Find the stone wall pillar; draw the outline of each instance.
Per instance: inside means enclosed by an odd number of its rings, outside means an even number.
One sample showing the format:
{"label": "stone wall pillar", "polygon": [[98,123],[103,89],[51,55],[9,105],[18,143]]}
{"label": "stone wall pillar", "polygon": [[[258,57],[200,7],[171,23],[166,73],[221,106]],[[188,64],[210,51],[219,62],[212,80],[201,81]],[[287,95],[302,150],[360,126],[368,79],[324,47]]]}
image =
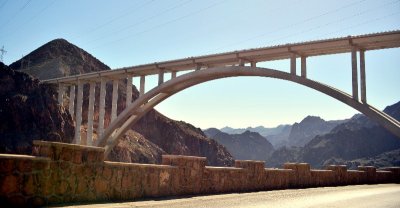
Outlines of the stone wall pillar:
{"label": "stone wall pillar", "polygon": [[333,171],[335,176],[335,180],[334,185],[342,185],[346,184],[348,180],[347,167],[344,165],[331,165],[326,167],[327,170],[331,170]]}
{"label": "stone wall pillar", "polygon": [[297,184],[294,184],[295,186],[300,187],[309,187],[312,185],[311,182],[311,176],[310,165],[307,163],[285,163],[283,167],[285,168],[283,169],[290,169],[295,171],[296,178]]}
{"label": "stone wall pillar", "polygon": [[365,182],[369,184],[375,183],[376,179],[376,168],[372,166],[358,166],[358,170],[361,171],[367,172],[366,173],[366,177],[367,177]]}
{"label": "stone wall pillar", "polygon": [[205,168],[206,162],[206,157],[199,157],[176,155],[162,155],[162,165],[169,165],[178,167],[178,171],[177,179],[172,187],[177,188],[176,193],[181,195],[190,194],[197,194],[201,193],[201,183],[203,179],[203,173]]}
{"label": "stone wall pillar", "polygon": [[242,168],[246,170],[247,174],[247,184],[246,191],[259,190],[263,188],[264,184],[263,180],[265,180],[265,167],[264,169],[265,162],[263,161],[240,160],[235,160],[235,167],[238,168]]}
{"label": "stone wall pillar", "polygon": [[40,185],[43,189],[48,204],[67,203],[81,201],[94,201],[102,199],[98,193],[100,190],[96,183],[96,177],[100,174],[104,166],[104,148],[84,146],[82,145],[43,141],[33,141],[33,155],[51,159],[49,171],[45,174],[48,177]]}

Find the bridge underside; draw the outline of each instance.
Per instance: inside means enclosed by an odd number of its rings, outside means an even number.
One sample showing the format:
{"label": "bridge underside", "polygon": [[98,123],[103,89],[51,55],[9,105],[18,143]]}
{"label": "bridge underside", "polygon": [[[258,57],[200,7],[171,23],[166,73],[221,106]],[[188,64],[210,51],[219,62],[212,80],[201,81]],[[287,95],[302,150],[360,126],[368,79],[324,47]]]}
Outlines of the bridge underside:
{"label": "bridge underside", "polygon": [[400,138],[400,123],[392,117],[377,109],[365,103],[361,103],[351,95],[329,86],[294,74],[266,68],[262,68],[241,66],[231,66],[229,67],[223,67],[209,68],[206,70],[199,70],[179,76],[161,84],[141,96],[126,108],[110,125],[105,131],[98,141],[97,145],[106,148],[106,156],[116,144],[118,139],[136,122],[150,110],[155,106],[172,95],[192,86],[209,81],[228,77],[249,76],[267,77],[290,81],[316,90],[334,98],[348,105],[362,113],[378,123],[385,128]]}

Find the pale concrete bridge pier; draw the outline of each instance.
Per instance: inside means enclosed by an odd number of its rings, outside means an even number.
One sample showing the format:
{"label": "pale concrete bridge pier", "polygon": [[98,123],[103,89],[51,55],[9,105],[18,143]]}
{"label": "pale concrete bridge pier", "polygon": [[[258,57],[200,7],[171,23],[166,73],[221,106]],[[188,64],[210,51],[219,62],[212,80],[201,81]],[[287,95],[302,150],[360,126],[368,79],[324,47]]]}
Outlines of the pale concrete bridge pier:
{"label": "pale concrete bridge pier", "polygon": [[[58,100],[63,105],[64,95],[69,88],[69,109],[74,118],[76,129],[74,142],[80,144],[85,140],[87,145],[93,145],[105,147],[107,155],[120,137],[136,122],[151,109],[159,103],[176,93],[192,86],[212,80],[229,77],[246,76],[254,76],[274,78],[293,82],[316,90],[334,98],[348,105],[374,120],[388,130],[400,138],[400,122],[371,106],[367,102],[365,63],[365,51],[400,47],[400,31],[389,32],[315,41],[254,49],[231,52],[213,55],[202,56],[129,67],[107,71],[84,74],[43,81],[51,83],[57,83],[59,91]],[[328,85],[309,79],[307,75],[307,58],[322,55],[328,55],[348,52],[350,56],[352,83],[352,95],[348,94]],[[82,90],[84,85],[89,85],[88,133],[86,139],[81,138],[80,130],[82,119]],[[273,69],[257,67],[257,63],[283,59],[289,59],[291,68],[289,73]],[[127,82],[126,108],[117,116],[118,87],[120,82]],[[104,126],[105,96],[112,96],[111,122],[108,126]],[[97,133],[99,138],[95,144],[93,141],[93,105],[98,102],[99,113]],[[140,96],[132,102],[132,77],[140,78],[139,89]],[[145,91],[146,76],[158,75],[158,85],[152,89]],[[106,95],[106,82],[112,83],[113,88],[112,95]],[[100,84],[100,94],[99,101],[95,99],[95,84]],[[300,70],[297,70],[296,61],[299,57],[300,61]],[[170,73],[170,79],[165,81],[165,73]],[[187,72],[178,76],[177,72]],[[359,52],[359,61],[356,57]]]}

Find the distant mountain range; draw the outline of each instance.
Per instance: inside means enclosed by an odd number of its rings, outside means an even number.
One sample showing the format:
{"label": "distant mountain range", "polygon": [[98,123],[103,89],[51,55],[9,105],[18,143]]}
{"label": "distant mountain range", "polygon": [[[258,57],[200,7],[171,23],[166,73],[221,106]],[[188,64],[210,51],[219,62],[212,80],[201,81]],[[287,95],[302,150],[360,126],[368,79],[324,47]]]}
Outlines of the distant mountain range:
{"label": "distant mountain range", "polygon": [[274,150],[273,145],[267,140],[262,136],[259,133],[255,132],[246,131],[242,133],[238,134],[228,134],[214,128],[211,128],[204,131],[205,134],[209,137],[226,147],[231,154],[232,154],[235,159],[242,160],[266,160],[271,155]]}
{"label": "distant mountain range", "polygon": [[[314,167],[319,168],[339,161],[343,164],[353,164],[350,162],[359,160],[366,161],[366,158],[371,158],[380,156],[380,159],[386,155],[392,156],[396,154],[384,154],[387,152],[395,150],[400,148],[400,139],[386,130],[364,115],[355,115],[349,120],[338,125],[326,134],[316,136],[303,147],[283,147],[276,150],[267,161],[267,165],[278,166],[285,162],[289,161],[296,162],[300,161],[309,163]],[[384,112],[399,120],[400,118],[400,102],[385,108]],[[398,161],[400,157],[398,154],[396,159],[390,159],[390,161]],[[386,163],[376,163],[377,165]]]}
{"label": "distant mountain range", "polygon": [[[224,145],[234,156],[247,157],[256,155],[260,159],[265,158],[267,167],[278,167],[287,162],[305,162],[310,163],[313,167],[318,168],[331,164],[346,164],[350,168],[354,168],[358,165],[365,165],[372,164],[379,167],[398,164],[400,160],[399,147],[400,149],[400,139],[395,136],[364,115],[358,114],[349,119],[343,120],[327,121],[315,116],[308,116],[298,123],[291,125],[281,125],[275,128],[267,128],[260,126],[253,128],[249,127],[245,129],[237,129],[225,127],[220,130],[212,128],[205,131],[206,135]],[[263,151],[260,144],[252,141],[251,138],[244,136],[251,134],[250,130],[257,132],[260,136],[264,136],[265,140],[272,144],[275,149],[272,153],[267,147]],[[384,112],[399,120],[400,118],[400,102],[385,108]],[[247,143],[238,143],[238,137],[242,142],[247,140]],[[241,148],[237,145],[243,145]]]}
{"label": "distant mountain range", "polygon": [[261,126],[256,127],[240,128],[234,129],[236,128],[226,127],[222,128],[219,130],[228,134],[240,134],[246,131],[256,132],[267,139],[276,148],[284,146],[297,146],[301,147],[308,143],[312,139],[316,136],[325,134],[330,132],[333,128],[342,123],[348,120],[326,121],[316,116],[308,116],[299,123],[295,123],[292,125],[280,125],[274,128],[268,128]]}

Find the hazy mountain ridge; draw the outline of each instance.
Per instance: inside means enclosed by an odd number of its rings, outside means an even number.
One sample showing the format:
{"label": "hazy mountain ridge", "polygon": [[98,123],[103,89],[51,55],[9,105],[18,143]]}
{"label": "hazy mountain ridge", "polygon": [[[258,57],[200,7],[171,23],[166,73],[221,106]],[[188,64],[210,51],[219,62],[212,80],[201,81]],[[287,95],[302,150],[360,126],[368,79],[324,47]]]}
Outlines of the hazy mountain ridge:
{"label": "hazy mountain ridge", "polygon": [[242,160],[266,160],[274,150],[273,145],[265,138],[258,133],[254,132],[246,131],[240,134],[228,134],[219,130],[215,128],[211,128],[204,131],[205,134],[214,140],[221,144],[225,146],[235,159]]}

